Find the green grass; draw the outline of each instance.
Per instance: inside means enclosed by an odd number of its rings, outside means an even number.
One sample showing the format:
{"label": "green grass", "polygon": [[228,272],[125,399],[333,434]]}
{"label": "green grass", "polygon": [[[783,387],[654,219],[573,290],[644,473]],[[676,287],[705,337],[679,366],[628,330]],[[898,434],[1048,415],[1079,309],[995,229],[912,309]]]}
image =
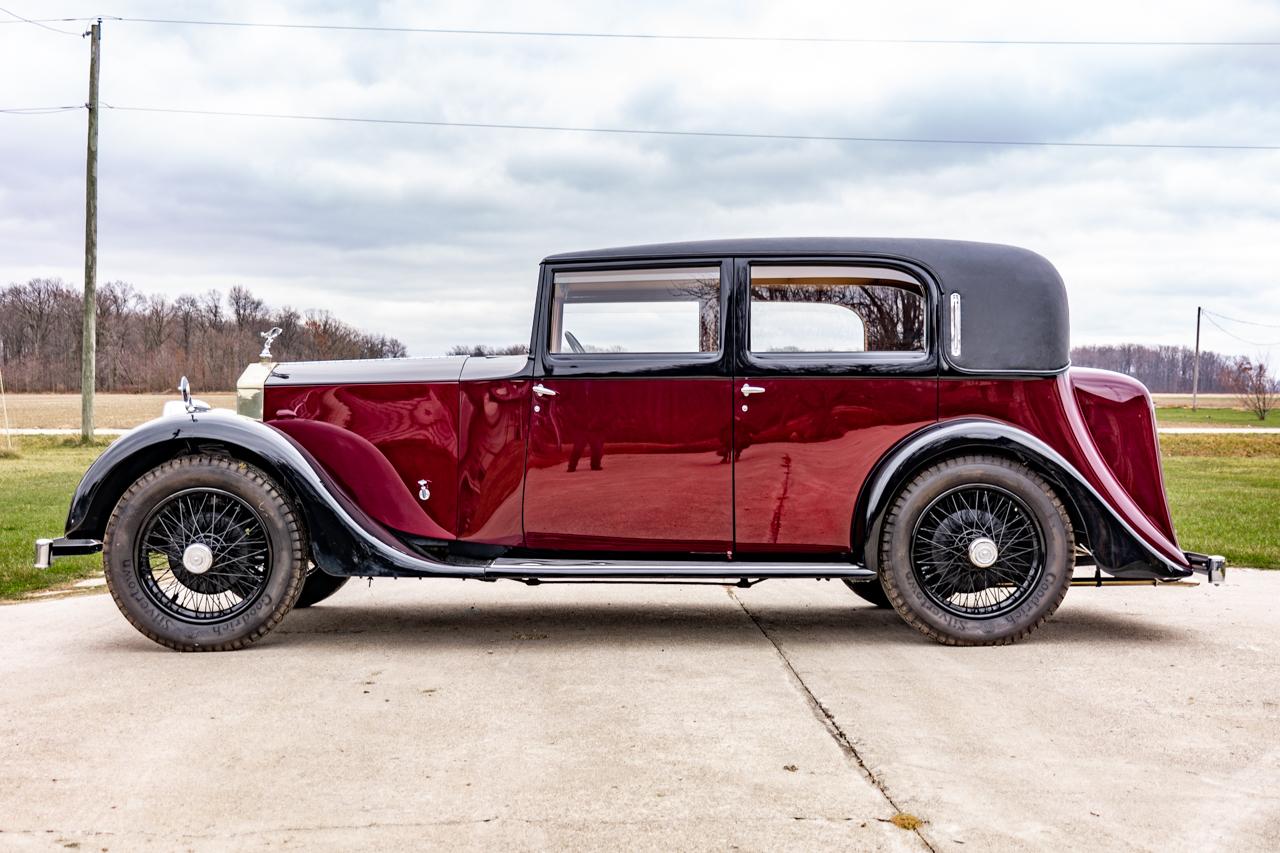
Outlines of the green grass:
{"label": "green grass", "polygon": [[1260,420],[1252,413],[1238,408],[1200,408],[1194,412],[1190,407],[1161,407],[1156,409],[1157,421],[1162,426],[1280,427],[1280,408],[1270,411],[1265,421]]}
{"label": "green grass", "polygon": [[56,537],[62,534],[70,497],[82,474],[105,446],[105,441],[93,446],[83,446],[73,439],[24,436],[15,446],[16,454],[0,454],[0,598],[15,598],[25,593],[101,573],[100,555],[60,559],[47,571],[32,569],[34,540],[39,537]]}
{"label": "green grass", "polygon": [[[1224,554],[1232,564],[1280,570],[1280,435],[1165,435],[1161,440],[1167,492],[1181,545],[1188,550]],[[31,569],[33,541],[38,537],[61,535],[69,498],[86,468],[106,444],[86,447],[71,439],[24,437],[16,455],[0,452],[0,598],[12,598],[101,572],[101,559],[96,555],[58,560],[49,571]]]}
{"label": "green grass", "polygon": [[1167,496],[1180,544],[1184,549],[1226,556],[1230,564],[1280,570],[1280,435],[1228,436],[1177,435],[1161,437]]}

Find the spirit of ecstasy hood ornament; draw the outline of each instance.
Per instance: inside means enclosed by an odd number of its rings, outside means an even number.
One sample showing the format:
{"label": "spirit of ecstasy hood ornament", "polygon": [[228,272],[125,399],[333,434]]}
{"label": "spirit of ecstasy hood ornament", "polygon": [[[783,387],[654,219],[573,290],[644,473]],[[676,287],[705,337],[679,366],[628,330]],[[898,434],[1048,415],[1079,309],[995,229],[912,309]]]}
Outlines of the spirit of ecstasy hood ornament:
{"label": "spirit of ecstasy hood ornament", "polygon": [[260,334],[264,341],[264,345],[259,357],[264,362],[271,360],[271,346],[275,339],[281,335],[283,330],[279,327],[274,327],[267,331]]}

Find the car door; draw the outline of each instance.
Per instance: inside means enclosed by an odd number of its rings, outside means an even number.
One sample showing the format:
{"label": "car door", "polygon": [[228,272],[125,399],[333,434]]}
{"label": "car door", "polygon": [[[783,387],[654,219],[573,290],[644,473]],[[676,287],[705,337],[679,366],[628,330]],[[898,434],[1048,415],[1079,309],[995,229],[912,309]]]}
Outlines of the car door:
{"label": "car door", "polygon": [[726,331],[729,264],[715,259],[621,264],[549,264],[544,267],[535,332],[536,381],[531,398],[531,426],[524,499],[525,543],[530,549],[552,551],[728,553],[733,541],[731,370]]}
{"label": "car door", "polygon": [[897,441],[937,419],[937,358],[929,322],[934,297],[922,271],[885,262],[832,259],[763,258],[738,260],[735,266],[738,293],[735,323],[740,343],[735,361],[735,550],[743,555],[779,552],[845,554],[851,548],[851,525],[860,488],[874,465]]}

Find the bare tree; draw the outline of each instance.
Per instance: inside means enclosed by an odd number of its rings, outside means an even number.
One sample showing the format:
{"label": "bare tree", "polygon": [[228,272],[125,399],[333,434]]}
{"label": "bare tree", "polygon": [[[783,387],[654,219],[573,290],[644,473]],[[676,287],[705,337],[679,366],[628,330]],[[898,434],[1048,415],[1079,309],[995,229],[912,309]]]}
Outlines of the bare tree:
{"label": "bare tree", "polygon": [[[272,352],[281,360],[400,357],[407,353],[403,343],[388,336],[364,333],[324,311],[307,313],[305,318],[291,307],[274,312],[244,287],[233,288],[227,299],[216,289],[199,296],[183,295],[170,302],[160,295],[144,296],[127,282],[108,282],[98,289],[98,385],[104,391],[172,390],[178,376],[186,374],[195,386],[204,390],[230,389],[246,363],[255,358],[262,345],[257,333],[276,325],[285,330]],[[7,344],[0,358],[9,390],[24,392],[70,391],[79,388],[81,297],[78,291],[57,279],[36,279],[0,288],[0,338]]]}
{"label": "bare tree", "polygon": [[[1071,362],[1075,366],[1100,368],[1124,373],[1137,379],[1154,392],[1189,393],[1192,389],[1195,360],[1194,351],[1188,347],[1122,344],[1110,345],[1077,346],[1071,349]],[[1201,351],[1200,356],[1200,392],[1231,392],[1226,380],[1232,371],[1232,363],[1226,356],[1209,351]]]}
{"label": "bare tree", "polygon": [[475,345],[453,345],[445,354],[450,356],[467,355],[480,357],[487,356],[512,355],[522,355],[528,353],[528,346],[524,344],[513,344],[496,346],[492,345],[479,344]]}
{"label": "bare tree", "polygon": [[265,313],[265,306],[262,300],[254,297],[248,289],[240,285],[231,287],[228,296],[235,324],[238,329],[244,329],[248,327],[258,325]]}
{"label": "bare tree", "polygon": [[1262,356],[1252,363],[1246,358],[1242,357],[1237,360],[1231,375],[1230,382],[1240,404],[1247,410],[1254,414],[1261,420],[1265,420],[1269,412],[1274,408],[1280,392],[1280,380],[1270,374],[1268,360]]}

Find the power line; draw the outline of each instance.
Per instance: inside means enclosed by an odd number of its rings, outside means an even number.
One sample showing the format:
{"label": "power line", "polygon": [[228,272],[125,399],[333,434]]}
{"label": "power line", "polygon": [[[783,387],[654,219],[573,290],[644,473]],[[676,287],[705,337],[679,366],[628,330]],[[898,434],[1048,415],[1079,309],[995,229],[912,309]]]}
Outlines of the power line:
{"label": "power line", "polygon": [[0,114],[31,115],[42,115],[75,110],[80,110],[86,107],[82,104],[77,105],[21,108],[0,108]]}
{"label": "power line", "polygon": [[1200,309],[1206,314],[1211,314],[1221,319],[1237,323],[1268,328],[1280,328],[1280,324],[1273,324],[1237,319],[1206,309]]}
{"label": "power line", "polygon": [[[44,20],[26,18],[19,15],[4,8],[0,7],[0,11],[16,20],[0,22],[1,23],[27,23],[55,33],[79,37],[83,35],[82,33],[73,32],[48,26]],[[60,19],[63,21],[71,21],[76,19]]]}
{"label": "power line", "polygon": [[1108,149],[1263,151],[1280,151],[1280,145],[1222,144],[1124,143],[1073,141],[1012,140],[906,137],[884,137],[840,135],[655,129],[481,122],[466,122],[282,113],[228,111],[112,105],[104,103],[107,108],[121,111],[225,117],[233,117],[462,128],[632,135],[794,141],[982,146],[1018,146]]}
{"label": "power line", "polygon": [[[767,36],[707,34],[649,33],[495,29],[264,22],[221,20],[149,18],[103,15],[103,19],[122,22],[169,25],[328,31],[534,38],[698,41],[760,43],[895,45],[946,46],[1047,46],[1070,47],[1278,47],[1280,40],[1118,40],[1096,39],[1010,39],[980,38],[958,39],[842,37],[838,36]],[[28,19],[32,23],[67,21],[89,21],[97,18],[68,18]]]}
{"label": "power line", "polygon": [[1205,311],[1208,321],[1225,334],[1237,340],[1254,346],[1265,347],[1280,346],[1280,341],[1266,342],[1261,342],[1248,339],[1231,332],[1226,329],[1214,319],[1210,312]]}

